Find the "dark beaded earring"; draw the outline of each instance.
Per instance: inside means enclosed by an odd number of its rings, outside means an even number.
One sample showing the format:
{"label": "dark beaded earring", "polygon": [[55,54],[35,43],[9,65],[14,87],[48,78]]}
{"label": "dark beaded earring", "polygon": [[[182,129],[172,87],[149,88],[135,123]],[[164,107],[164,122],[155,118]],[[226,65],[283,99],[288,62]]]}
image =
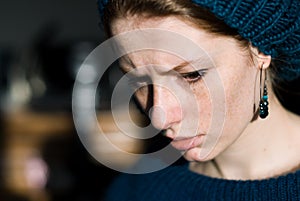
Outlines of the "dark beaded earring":
{"label": "dark beaded earring", "polygon": [[[269,114],[268,107],[269,104],[268,99],[268,94],[267,90],[266,81],[265,83],[267,75],[265,75],[265,79],[263,85],[263,93],[261,88],[260,93],[260,98],[259,111],[259,115],[262,119],[266,118]],[[262,70],[261,68],[260,79],[260,86],[262,89]]]}

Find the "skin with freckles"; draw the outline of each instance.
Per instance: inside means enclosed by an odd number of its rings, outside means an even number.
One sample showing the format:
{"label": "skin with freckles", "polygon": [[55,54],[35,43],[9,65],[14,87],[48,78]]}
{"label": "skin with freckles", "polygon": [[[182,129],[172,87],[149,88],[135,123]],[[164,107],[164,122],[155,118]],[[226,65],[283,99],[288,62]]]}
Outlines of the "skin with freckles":
{"label": "skin with freckles", "polygon": [[[194,61],[186,61],[176,56],[162,51],[148,50],[131,53],[123,57],[120,61],[120,66],[124,72],[130,72],[134,77],[150,79],[151,86],[146,79],[137,79],[135,83],[140,88],[136,92],[135,96],[145,111],[149,111],[152,124],[159,130],[165,130],[166,136],[173,139],[172,144],[175,148],[184,152],[184,157],[191,162],[190,170],[211,176],[232,179],[258,179],[280,175],[295,169],[300,162],[298,156],[300,144],[300,135],[297,135],[300,123],[299,118],[285,110],[279,103],[269,87],[271,116],[265,120],[257,119],[253,120],[254,114],[259,103],[260,84],[259,77],[261,68],[266,71],[270,64],[271,60],[270,56],[264,55],[252,47],[248,49],[242,48],[235,39],[227,37],[217,36],[204,31],[192,23],[173,16],[161,18],[147,19],[136,16],[129,16],[125,18],[115,20],[111,26],[113,36],[126,32],[139,29],[156,28],[178,33],[198,44],[208,55],[199,55],[201,62]],[[219,138],[212,138],[216,134],[211,131],[216,125],[212,124],[213,112],[220,104],[224,109],[224,124],[217,126],[222,126],[222,132],[218,134]],[[206,82],[216,79],[217,74],[220,78],[223,85],[218,88],[224,91],[224,97],[220,94],[214,94],[219,100],[217,107],[210,97],[213,92]],[[284,121],[290,122],[285,125],[280,124]],[[197,130],[191,129],[197,124]],[[286,133],[287,127],[290,132]]]}

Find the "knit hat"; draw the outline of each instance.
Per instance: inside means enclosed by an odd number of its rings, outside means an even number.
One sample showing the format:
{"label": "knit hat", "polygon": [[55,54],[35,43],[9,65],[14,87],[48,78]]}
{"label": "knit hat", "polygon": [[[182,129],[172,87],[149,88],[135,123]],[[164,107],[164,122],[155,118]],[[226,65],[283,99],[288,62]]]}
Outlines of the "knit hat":
{"label": "knit hat", "polygon": [[[300,77],[300,0],[220,0],[192,0],[193,3],[209,10],[231,27],[236,29],[241,36],[249,41],[262,52],[267,55],[271,55],[273,64],[277,67],[275,72],[278,77],[283,80],[289,81]],[[98,0],[100,15],[102,15],[106,5],[110,0]]]}

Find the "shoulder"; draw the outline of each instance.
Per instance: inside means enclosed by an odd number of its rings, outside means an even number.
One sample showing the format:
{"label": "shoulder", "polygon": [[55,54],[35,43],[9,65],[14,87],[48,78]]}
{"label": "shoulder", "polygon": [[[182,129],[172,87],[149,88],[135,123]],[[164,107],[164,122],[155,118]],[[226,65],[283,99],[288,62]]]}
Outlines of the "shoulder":
{"label": "shoulder", "polygon": [[262,180],[249,180],[245,181],[235,180],[228,180],[208,177],[206,176],[197,174],[190,171],[187,164],[182,164],[178,165],[172,165],[160,171],[147,174],[136,175],[122,174],[112,185],[108,192],[106,201],[191,201],[198,201],[202,200],[209,201],[222,200],[226,201],[245,200],[300,200],[300,170],[294,173],[274,178]]}
{"label": "shoulder", "polygon": [[175,200],[180,201],[187,200],[186,192],[182,190],[185,178],[188,177],[188,166],[185,164],[178,165],[173,165],[162,170],[152,173],[135,175],[131,174],[123,174],[118,177],[113,183],[109,189],[107,194],[106,201],[139,201],[141,200],[146,201]]}

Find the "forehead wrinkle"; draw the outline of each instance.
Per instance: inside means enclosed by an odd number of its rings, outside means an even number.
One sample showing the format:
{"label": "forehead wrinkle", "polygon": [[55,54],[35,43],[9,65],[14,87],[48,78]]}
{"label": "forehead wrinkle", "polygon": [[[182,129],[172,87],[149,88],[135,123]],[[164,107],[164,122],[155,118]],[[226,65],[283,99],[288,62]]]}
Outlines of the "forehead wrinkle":
{"label": "forehead wrinkle", "polygon": [[[131,15],[124,18],[115,19],[111,26],[114,34],[114,32],[120,33],[121,32],[125,32],[129,30],[138,30],[147,28],[152,27],[158,27],[156,28],[163,27],[170,27],[168,28],[176,27],[177,23],[171,20],[178,17],[174,16],[162,17],[154,17],[148,18],[144,16],[140,15],[137,15],[133,16]],[[115,26],[119,24],[121,24],[124,26]]]}
{"label": "forehead wrinkle", "polygon": [[[173,69],[179,70],[186,66],[190,64],[195,68],[196,67],[201,66],[205,67],[209,65],[214,64],[214,60],[220,56],[227,51],[228,44],[232,45],[232,41],[226,38],[222,37],[215,37],[203,32],[198,27],[197,29],[193,28],[190,32],[187,33],[187,37],[191,37],[191,41],[192,40],[198,44],[203,51],[200,55],[196,52],[191,52],[190,55],[193,55],[189,58],[190,59],[180,63],[176,58],[176,62],[174,62],[174,59],[166,59],[166,57],[161,54],[153,54],[142,56],[144,58],[139,58],[135,54],[134,58],[130,59],[128,63],[131,67],[136,68],[140,66],[144,66],[148,65],[155,66],[164,66],[168,68]],[[135,29],[153,28],[159,28],[164,27],[164,29],[170,28],[177,29],[175,31],[182,35],[181,30],[186,26],[180,27],[176,27],[178,24],[171,20],[169,20],[175,17],[166,17],[155,21],[148,19],[139,19],[135,18],[135,20],[130,19],[126,21],[123,19],[119,19],[119,25],[114,27],[119,27],[119,29],[127,31],[132,31],[132,28],[135,27]],[[186,59],[178,56],[176,57],[182,60],[181,61]],[[181,23],[186,23],[181,21]],[[113,25],[117,25],[117,23]]]}
{"label": "forehead wrinkle", "polygon": [[[215,65],[214,61],[222,51],[219,49],[209,54],[201,54],[196,57],[189,60],[185,60],[185,59],[176,55],[165,52],[160,51],[156,53],[147,50],[144,52],[141,51],[140,53],[145,55],[139,55],[139,51],[137,54],[132,53],[122,57],[121,60],[121,67],[123,71],[129,71],[143,67],[148,67],[149,70],[161,74],[169,73],[172,71],[182,72],[187,71],[191,71],[191,69],[199,70],[204,68],[206,69],[214,67]],[[174,63],[174,57],[178,59]],[[168,58],[165,54],[172,56]],[[146,54],[150,52],[150,56]]]}

